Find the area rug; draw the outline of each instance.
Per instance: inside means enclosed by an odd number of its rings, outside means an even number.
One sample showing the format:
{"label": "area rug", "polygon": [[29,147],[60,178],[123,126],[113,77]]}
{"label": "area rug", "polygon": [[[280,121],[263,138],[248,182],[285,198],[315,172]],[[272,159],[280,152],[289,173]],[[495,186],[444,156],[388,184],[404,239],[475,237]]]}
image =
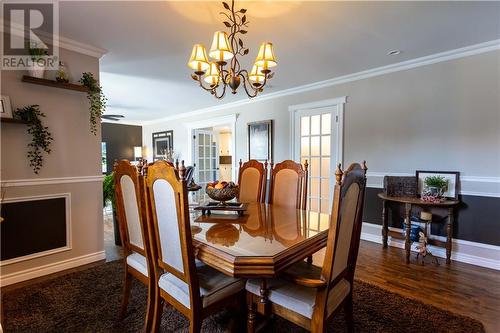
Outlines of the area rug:
{"label": "area rug", "polygon": [[[113,261],[85,270],[7,292],[2,295],[4,332],[38,332],[141,332],[143,324],[146,299],[146,288],[138,282],[133,284],[128,314],[123,321],[116,321],[120,306],[122,288],[123,266],[122,261]],[[458,315],[400,296],[364,282],[356,281],[354,287],[354,315],[356,332],[444,332],[462,332],[466,333],[485,332],[482,324],[476,320]],[[234,327],[235,314],[230,308],[206,319],[203,323],[202,332],[225,332]],[[168,305],[163,314],[161,332],[187,332],[189,323],[181,314]],[[301,328],[278,317],[266,327],[265,332],[304,332]],[[328,327],[328,332],[346,332],[343,313],[341,311],[331,322]]]}

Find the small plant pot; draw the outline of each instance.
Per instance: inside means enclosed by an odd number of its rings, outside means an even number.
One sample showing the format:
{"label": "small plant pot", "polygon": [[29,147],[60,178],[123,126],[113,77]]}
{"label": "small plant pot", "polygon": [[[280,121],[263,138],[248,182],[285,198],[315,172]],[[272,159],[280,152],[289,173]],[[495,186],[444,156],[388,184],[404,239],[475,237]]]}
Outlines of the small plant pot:
{"label": "small plant pot", "polygon": [[429,193],[433,196],[438,197],[442,196],[443,189],[440,187],[433,186],[429,186],[428,189]]}
{"label": "small plant pot", "polygon": [[44,78],[45,68],[46,67],[35,62],[28,70],[29,77],[30,76],[37,78]]}

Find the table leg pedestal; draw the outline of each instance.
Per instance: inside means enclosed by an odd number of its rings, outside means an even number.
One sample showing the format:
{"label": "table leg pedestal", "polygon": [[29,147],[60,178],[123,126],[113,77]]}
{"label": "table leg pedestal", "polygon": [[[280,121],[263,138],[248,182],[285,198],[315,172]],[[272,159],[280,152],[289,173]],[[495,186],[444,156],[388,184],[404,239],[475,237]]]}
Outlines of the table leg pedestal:
{"label": "table leg pedestal", "polygon": [[451,259],[452,241],[453,228],[454,212],[453,208],[449,208],[448,213],[447,231],[446,252],[446,263],[449,264],[451,263]]}
{"label": "table leg pedestal", "polygon": [[405,241],[406,261],[407,265],[408,264],[410,263],[411,245],[410,239],[411,225],[411,211],[412,205],[407,203],[406,205],[405,203],[405,222],[406,226]]}
{"label": "table leg pedestal", "polygon": [[268,316],[269,314],[269,302],[268,298],[269,292],[266,279],[262,279],[261,281],[260,292],[260,297],[261,295],[260,301],[257,305],[258,312],[263,314],[264,316]]}

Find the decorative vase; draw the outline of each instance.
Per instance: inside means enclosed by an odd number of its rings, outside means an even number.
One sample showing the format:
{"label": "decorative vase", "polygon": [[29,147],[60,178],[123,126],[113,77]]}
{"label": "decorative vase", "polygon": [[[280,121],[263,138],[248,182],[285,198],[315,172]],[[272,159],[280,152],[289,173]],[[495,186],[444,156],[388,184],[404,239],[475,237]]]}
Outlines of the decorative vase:
{"label": "decorative vase", "polygon": [[45,66],[41,65],[36,62],[35,61],[29,69],[28,70],[29,77],[30,76],[37,78],[44,78]]}
{"label": "decorative vase", "polygon": [[430,194],[431,195],[435,197],[441,197],[443,192],[443,188],[441,187],[432,186],[428,186],[428,190]]}

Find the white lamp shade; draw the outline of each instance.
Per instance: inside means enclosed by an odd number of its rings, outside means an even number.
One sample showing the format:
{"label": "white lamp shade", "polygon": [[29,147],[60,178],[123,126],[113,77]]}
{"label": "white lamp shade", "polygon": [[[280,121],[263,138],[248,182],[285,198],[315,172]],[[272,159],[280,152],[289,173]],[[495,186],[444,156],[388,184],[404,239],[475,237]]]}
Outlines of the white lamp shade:
{"label": "white lamp shade", "polygon": [[251,71],[249,75],[249,78],[252,82],[261,84],[263,83],[265,79],[265,74],[261,72],[263,68],[258,66],[254,64]]}
{"label": "white lamp shade", "polygon": [[209,65],[205,47],[201,44],[195,44],[193,47],[192,53],[188,63],[188,66],[192,69],[198,72],[202,72],[206,71],[209,67]]}
{"label": "white lamp shade", "polygon": [[210,57],[217,61],[226,61],[230,59],[234,56],[229,42],[227,33],[223,31],[218,31],[214,33],[213,41],[209,53]]}
{"label": "white lamp shade", "polygon": [[211,62],[208,70],[205,75],[204,80],[207,83],[212,86],[213,85],[217,85],[219,81],[219,76],[220,74],[218,65],[214,62]]}
{"label": "white lamp shade", "polygon": [[265,70],[266,70],[271,67],[273,67],[277,65],[276,59],[275,57],[272,43],[268,42],[265,42],[261,44],[255,63],[257,66],[261,67]]}
{"label": "white lamp shade", "polygon": [[137,146],[135,147],[134,148],[134,157],[135,159],[142,158],[142,148],[141,146]]}

